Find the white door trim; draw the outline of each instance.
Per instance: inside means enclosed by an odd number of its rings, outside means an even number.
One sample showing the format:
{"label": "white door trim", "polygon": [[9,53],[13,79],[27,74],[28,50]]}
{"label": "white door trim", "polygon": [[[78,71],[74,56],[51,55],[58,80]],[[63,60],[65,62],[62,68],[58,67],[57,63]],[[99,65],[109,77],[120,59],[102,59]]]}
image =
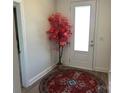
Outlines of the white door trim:
{"label": "white door trim", "polygon": [[13,3],[13,7],[16,7],[17,11],[17,18],[18,24],[19,40],[22,40],[18,43],[21,43],[20,49],[21,51],[20,57],[21,67],[21,73],[22,77],[21,75],[22,81],[22,86],[26,86],[27,75],[26,77],[27,72],[25,71],[28,71],[24,69],[26,69],[26,64],[28,60],[27,50],[28,51],[27,45],[26,30],[25,20],[24,15],[24,11],[23,0],[14,0]]}
{"label": "white door trim", "polygon": [[17,48],[16,34],[15,30],[16,32],[15,25],[15,20],[13,15],[13,92],[16,93],[21,93],[21,89],[20,78],[19,63],[18,53]]}
{"label": "white door trim", "polygon": [[13,0],[14,3],[21,3],[22,0]]}

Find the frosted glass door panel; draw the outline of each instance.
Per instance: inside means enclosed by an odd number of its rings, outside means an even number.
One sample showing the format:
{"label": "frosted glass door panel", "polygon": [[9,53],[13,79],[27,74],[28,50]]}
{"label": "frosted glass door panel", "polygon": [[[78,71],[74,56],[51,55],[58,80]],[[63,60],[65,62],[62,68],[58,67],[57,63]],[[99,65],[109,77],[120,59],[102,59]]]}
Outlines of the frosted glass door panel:
{"label": "frosted glass door panel", "polygon": [[74,42],[74,50],[77,51],[83,51],[88,52],[89,42],[89,38],[90,24],[90,6],[77,6],[79,7],[75,7],[75,27]]}

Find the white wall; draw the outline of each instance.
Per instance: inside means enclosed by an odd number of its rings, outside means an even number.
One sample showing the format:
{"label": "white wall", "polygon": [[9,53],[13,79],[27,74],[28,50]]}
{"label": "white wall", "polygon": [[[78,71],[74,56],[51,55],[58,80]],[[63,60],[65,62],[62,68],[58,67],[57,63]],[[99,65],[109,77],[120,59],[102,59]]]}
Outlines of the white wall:
{"label": "white wall", "polygon": [[[111,37],[110,32],[111,31],[110,26],[111,26],[110,21],[110,9],[111,5],[110,0],[97,0],[97,7],[96,16],[97,14],[96,18],[96,22],[95,37],[95,42],[94,59],[94,70],[106,72],[110,71],[109,70],[110,59],[111,47],[111,39],[110,41]],[[57,11],[62,13],[66,16],[71,20],[70,17],[71,12],[70,10],[70,6],[72,1],[84,1],[82,0],[56,0],[57,2]],[[64,64],[67,65],[69,64],[69,48],[67,48],[65,49],[64,58]]]}
{"label": "white wall", "polygon": [[97,0],[97,9],[96,24],[96,30],[95,30],[96,32],[95,43],[96,41],[95,45],[95,49],[94,56],[95,54],[94,61],[94,68],[95,70],[108,72],[111,69],[109,69],[111,54],[111,0]]}
{"label": "white wall", "polygon": [[[71,0],[56,0],[56,11],[59,12],[60,12],[70,20],[71,20],[70,17],[71,17],[70,14],[71,14],[70,11],[71,13],[70,8],[70,4]],[[64,48],[63,56],[62,60],[63,60],[64,65],[69,65],[69,48],[65,47],[67,48]]]}
{"label": "white wall", "polygon": [[23,37],[25,46],[26,53],[25,57],[26,57],[21,66],[22,66],[23,71],[22,75],[23,79],[23,86],[27,87],[33,83],[37,80],[51,68],[55,63],[51,61],[52,59],[51,60],[52,55],[51,54],[51,50],[49,41],[47,37],[46,31],[48,30],[49,26],[48,20],[48,16],[50,16],[55,10],[54,5],[55,7],[55,3],[54,0],[22,0],[21,5],[23,13],[24,18],[23,21],[24,21],[23,26],[23,31],[25,35]]}

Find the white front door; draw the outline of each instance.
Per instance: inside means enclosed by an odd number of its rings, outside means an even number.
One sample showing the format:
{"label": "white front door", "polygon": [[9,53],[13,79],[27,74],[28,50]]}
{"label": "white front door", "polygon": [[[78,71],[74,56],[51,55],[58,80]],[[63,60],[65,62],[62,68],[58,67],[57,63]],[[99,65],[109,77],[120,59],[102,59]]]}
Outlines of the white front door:
{"label": "white front door", "polygon": [[95,3],[97,2],[93,1],[83,1],[79,2],[73,2],[71,6],[71,17],[73,26],[72,30],[73,29],[72,33],[73,33],[71,44],[70,53],[70,64],[71,66],[81,68],[88,69],[92,70],[93,63],[93,59],[94,43],[94,37],[95,21]]}

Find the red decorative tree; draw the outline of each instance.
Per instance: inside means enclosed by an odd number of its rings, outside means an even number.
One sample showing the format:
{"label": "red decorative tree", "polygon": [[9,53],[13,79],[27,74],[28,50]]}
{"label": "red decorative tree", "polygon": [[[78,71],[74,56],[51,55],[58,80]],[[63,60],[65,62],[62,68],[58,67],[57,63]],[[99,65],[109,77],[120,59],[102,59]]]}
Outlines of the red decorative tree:
{"label": "red decorative tree", "polygon": [[72,33],[71,32],[71,26],[68,21],[66,17],[63,16],[59,13],[54,13],[56,14],[52,14],[48,19],[49,22],[51,26],[47,33],[48,33],[49,37],[50,40],[56,42],[58,46],[59,52],[59,60],[58,65],[61,65],[63,63],[61,61],[63,53],[63,47],[68,44],[69,44],[69,37],[70,37]]}

